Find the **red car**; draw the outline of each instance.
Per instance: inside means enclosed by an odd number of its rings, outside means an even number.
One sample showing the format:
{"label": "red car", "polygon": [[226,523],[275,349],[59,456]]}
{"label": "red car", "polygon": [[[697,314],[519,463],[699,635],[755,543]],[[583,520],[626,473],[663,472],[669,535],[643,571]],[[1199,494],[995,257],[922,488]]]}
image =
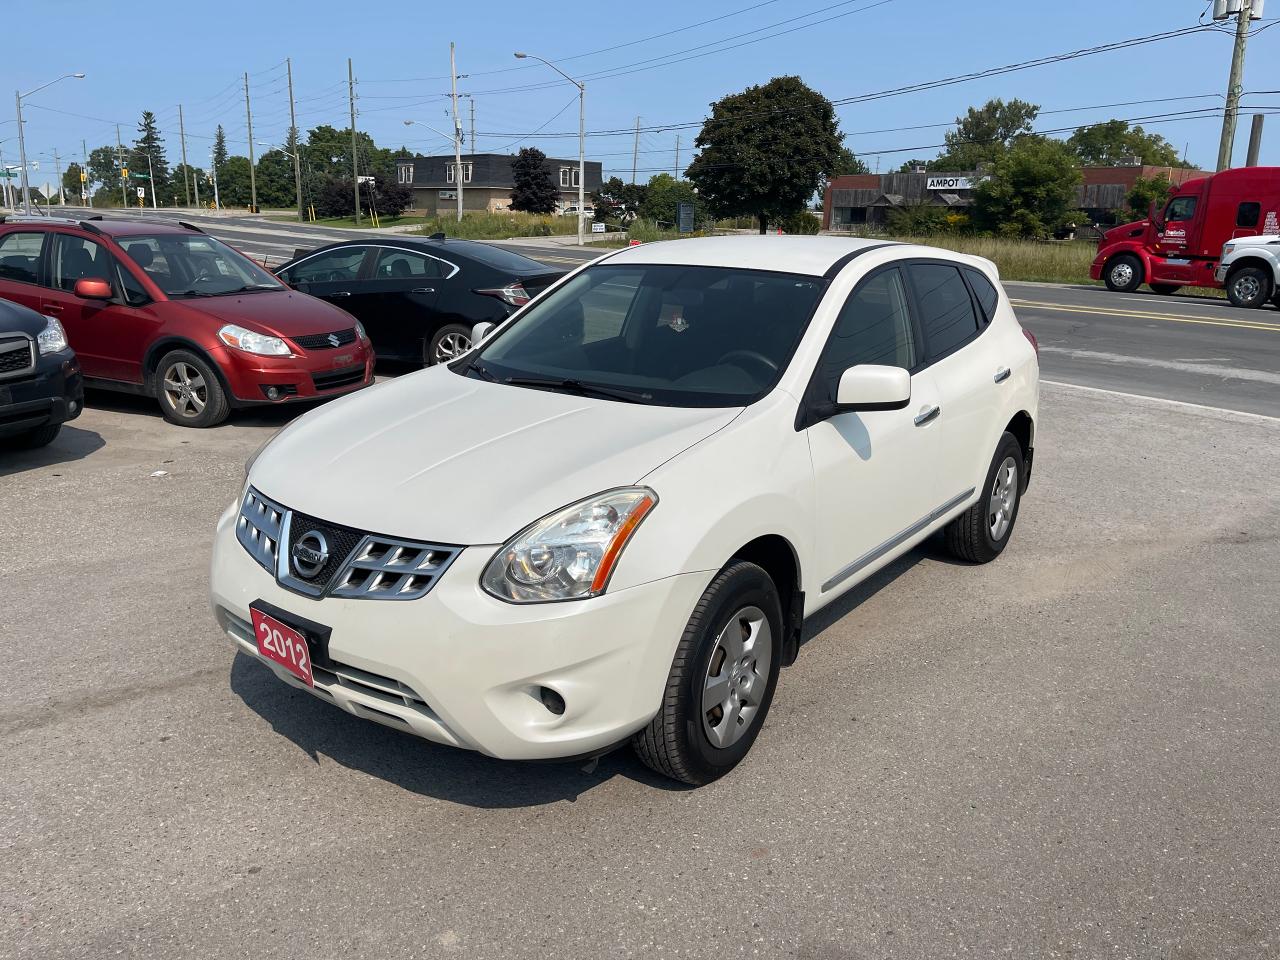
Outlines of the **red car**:
{"label": "red car", "polygon": [[362,325],[343,310],[293,290],[229,246],[186,223],[96,218],[82,221],[13,217],[0,221],[0,296],[59,319],[80,362],[87,385],[155,396],[166,418],[182,426],[205,427],[224,421],[232,407],[330,397],[360,389],[373,380],[374,354]]}

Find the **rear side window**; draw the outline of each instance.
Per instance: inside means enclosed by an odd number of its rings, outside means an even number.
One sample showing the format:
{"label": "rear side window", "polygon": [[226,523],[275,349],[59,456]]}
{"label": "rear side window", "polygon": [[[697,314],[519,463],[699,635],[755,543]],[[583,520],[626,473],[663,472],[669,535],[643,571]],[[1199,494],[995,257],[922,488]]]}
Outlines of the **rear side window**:
{"label": "rear side window", "polygon": [[39,261],[43,243],[44,233],[29,231],[16,231],[0,235],[0,279],[5,279],[34,284],[38,282]]}
{"label": "rear side window", "polygon": [[1236,222],[1236,227],[1249,228],[1253,228],[1257,226],[1259,222],[1261,214],[1261,204],[1258,202],[1242,202],[1238,207]]}
{"label": "rear side window", "polygon": [[377,263],[374,272],[374,279],[384,280],[439,279],[452,271],[438,259],[413,252],[402,250],[385,248],[379,251]]}
{"label": "rear side window", "polygon": [[311,282],[315,283],[352,281],[357,278],[367,247],[360,246],[340,248],[316,255],[297,264],[282,273],[289,283]]}
{"label": "rear side window", "polygon": [[985,316],[985,321],[989,323],[994,316],[999,298],[997,290],[983,272],[970,268],[965,268],[965,273]]}
{"label": "rear side window", "polygon": [[916,365],[917,355],[905,288],[899,271],[895,268],[879,273],[862,283],[849,297],[840,312],[819,364],[819,373],[829,399],[835,400],[840,377],[847,368],[861,364],[888,365],[910,370]]}
{"label": "rear side window", "polygon": [[977,333],[979,326],[973,303],[958,268],[946,264],[918,263],[908,265],[920,312],[920,320],[931,360],[946,355]]}

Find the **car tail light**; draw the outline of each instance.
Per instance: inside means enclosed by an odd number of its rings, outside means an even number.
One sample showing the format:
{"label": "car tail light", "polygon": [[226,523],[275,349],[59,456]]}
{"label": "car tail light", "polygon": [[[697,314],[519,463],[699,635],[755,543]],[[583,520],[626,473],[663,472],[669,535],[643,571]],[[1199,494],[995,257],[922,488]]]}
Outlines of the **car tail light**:
{"label": "car tail light", "polygon": [[517,281],[501,288],[476,289],[475,293],[496,297],[509,305],[517,307],[527,304],[531,298],[520,282]]}
{"label": "car tail light", "polygon": [[1039,353],[1038,341],[1033,333],[1024,327],[1022,328],[1022,332],[1033,348],[1038,359]]}

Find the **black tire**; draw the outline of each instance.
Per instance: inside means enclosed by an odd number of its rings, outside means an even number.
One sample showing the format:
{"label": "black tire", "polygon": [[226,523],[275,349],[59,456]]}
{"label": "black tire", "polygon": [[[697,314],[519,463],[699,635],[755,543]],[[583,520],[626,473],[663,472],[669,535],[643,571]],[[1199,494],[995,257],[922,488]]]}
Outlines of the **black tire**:
{"label": "black tire", "polygon": [[47,424],[13,436],[7,440],[7,444],[14,449],[35,449],[47,446],[57,437],[63,424],[57,424]]}
{"label": "black tire", "polygon": [[[1016,523],[1026,479],[1022,449],[1017,439],[1010,432],[1005,432],[1000,439],[987,474],[985,485],[977,502],[945,527],[945,538],[948,551],[959,559],[974,563],[987,563],[998,557],[1008,543]],[[1000,475],[1011,459],[1013,468],[1013,484],[1012,503],[1005,506],[1005,523],[999,533],[995,533],[991,507],[994,501],[996,484],[1002,479]]]}
{"label": "black tire", "polygon": [[449,323],[437,330],[428,342],[424,358],[424,367],[443,362],[448,362],[471,348],[471,327],[458,323]]}
{"label": "black tire", "polygon": [[[160,360],[155,372],[154,391],[163,415],[171,422],[184,427],[203,428],[214,426],[224,421],[230,413],[230,405],[220,379],[210,363],[200,355],[188,350],[173,350]],[[188,388],[186,395],[180,390],[184,385]]]}
{"label": "black tire", "polygon": [[1120,254],[1107,262],[1103,271],[1103,280],[1108,289],[1117,292],[1132,292],[1137,290],[1144,281],[1144,273],[1141,261],[1135,256],[1131,254]]}
{"label": "black tire", "polygon": [[[764,723],[773,698],[780,669],[784,637],[780,601],[774,582],[760,566],[736,560],[718,574],[699,600],[678,645],[659,710],[650,723],[633,737],[633,746],[640,759],[656,772],[691,785],[704,785],[728,773],[746,756]],[[737,690],[737,683],[763,682],[763,693],[739,701],[754,711],[735,740],[723,747],[712,742],[703,713],[703,692],[715,657],[717,675],[726,676],[726,689]],[[760,675],[758,660],[754,669],[733,675],[726,656],[721,653],[720,638],[739,615],[752,611],[762,613],[772,634],[767,677]],[[733,722],[722,713],[715,725]]]}
{"label": "black tire", "polygon": [[1150,285],[1153,292],[1159,295],[1166,296],[1174,294],[1181,289],[1181,285],[1169,284],[1162,284],[1154,283]]}
{"label": "black tire", "polygon": [[1257,266],[1245,266],[1232,271],[1226,281],[1226,290],[1228,298],[1233,306],[1245,308],[1261,308],[1273,295],[1272,278],[1269,272]]}

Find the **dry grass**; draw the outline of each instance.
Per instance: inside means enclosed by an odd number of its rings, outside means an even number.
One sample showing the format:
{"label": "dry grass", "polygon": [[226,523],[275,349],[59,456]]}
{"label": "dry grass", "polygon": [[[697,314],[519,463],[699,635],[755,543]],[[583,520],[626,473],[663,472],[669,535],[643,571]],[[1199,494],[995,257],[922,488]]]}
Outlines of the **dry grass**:
{"label": "dry grass", "polygon": [[467,212],[459,222],[455,216],[429,217],[422,221],[421,233],[427,235],[442,233],[449,237],[477,240],[507,239],[521,237],[560,236],[577,234],[577,216],[538,215],[520,212],[491,213]]}
{"label": "dry grass", "polygon": [[896,237],[892,239],[929,245],[989,259],[996,263],[1003,280],[1069,283],[1090,283],[1089,268],[1096,253],[1096,244],[1086,241],[1037,241],[952,234],[939,234],[919,237]]}

